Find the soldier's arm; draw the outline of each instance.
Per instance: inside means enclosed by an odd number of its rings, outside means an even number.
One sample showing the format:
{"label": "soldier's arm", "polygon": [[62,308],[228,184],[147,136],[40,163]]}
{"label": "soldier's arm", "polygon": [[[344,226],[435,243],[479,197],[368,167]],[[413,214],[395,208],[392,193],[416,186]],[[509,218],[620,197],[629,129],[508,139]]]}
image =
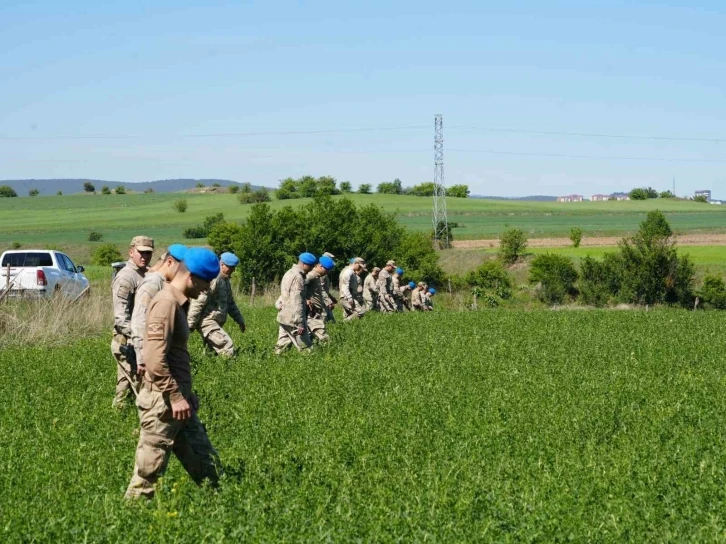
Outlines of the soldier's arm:
{"label": "soldier's arm", "polygon": [[229,300],[228,311],[229,314],[236,323],[241,326],[245,325],[244,317],[236,303],[231,292],[230,291],[230,296]]}
{"label": "soldier's arm", "polygon": [[146,324],[146,314],[152,298],[144,286],[141,286],[137,292],[131,320],[132,336],[132,342],[134,346],[136,354],[137,362],[139,366],[144,365],[143,350],[143,343]]}
{"label": "soldier's arm", "polygon": [[353,296],[350,290],[350,280],[351,275],[346,272],[341,275],[339,284],[340,288],[340,295],[345,299],[351,300]]}
{"label": "soldier's arm", "polygon": [[304,322],[304,307],[305,303],[304,298],[304,283],[302,277],[296,274],[290,285],[288,300],[291,306],[291,316],[294,326],[302,326]]}
{"label": "soldier's arm", "polygon": [[133,332],[131,326],[131,319],[128,311],[133,297],[132,286],[122,278],[113,283],[112,295],[114,314],[114,323],[117,330],[122,334],[128,338],[132,338]]}
{"label": "soldier's arm", "polygon": [[174,301],[157,299],[152,304],[148,311],[144,345],[147,377],[163,392],[169,394],[170,401],[174,403],[184,399],[179,387],[170,370],[167,357],[170,349],[173,336],[177,306]]}
{"label": "soldier's arm", "polygon": [[187,317],[188,327],[189,325],[190,330],[194,329],[198,326],[202,313],[203,308],[206,304],[208,297],[208,293],[203,293],[196,299],[192,299]]}

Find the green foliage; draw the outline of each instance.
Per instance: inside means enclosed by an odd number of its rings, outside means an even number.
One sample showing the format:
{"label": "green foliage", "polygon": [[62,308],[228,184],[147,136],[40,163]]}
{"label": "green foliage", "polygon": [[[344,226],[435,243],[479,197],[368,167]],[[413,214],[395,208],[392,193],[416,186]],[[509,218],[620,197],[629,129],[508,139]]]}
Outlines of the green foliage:
{"label": "green foliage", "polygon": [[372,186],[373,185],[365,183],[367,184],[363,184],[359,185],[358,192],[360,194],[371,194],[372,190]]}
{"label": "green foliage", "polygon": [[153,188],[149,187],[142,192],[145,194],[154,194],[155,192]]}
{"label": "green foliage", "polygon": [[264,186],[259,189],[254,191],[242,191],[238,196],[238,201],[242,204],[249,204],[265,202],[270,202],[271,198],[269,192]]}
{"label": "green foliage", "polygon": [[569,237],[573,244],[573,247],[577,248],[580,246],[582,238],[582,228],[575,226],[570,228]]}
{"label": "green foliage", "polygon": [[40,191],[38,189],[34,188],[28,191],[29,196],[32,197],[38,196],[40,193]]}
{"label": "green foliage", "polygon": [[671,198],[675,198],[676,195],[671,192],[670,190],[666,190],[659,193],[658,198],[665,199]]}
{"label": "green foliage", "polygon": [[233,194],[235,194],[239,192],[240,188],[238,185],[234,184],[230,184],[228,187],[228,193]]}
{"label": "green foliage", "polygon": [[[432,182],[425,182],[415,186],[407,191],[407,194],[415,196],[433,197],[435,189],[435,184]],[[379,191],[377,192],[382,192],[379,185]]]}
{"label": "green foliage", "polygon": [[22,246],[21,242],[15,241],[11,243],[11,249],[20,249]]}
{"label": "green foliage", "polygon": [[281,180],[279,187],[274,194],[278,200],[283,200],[301,198],[313,198],[317,196],[334,195],[341,194],[336,185],[336,179],[330,176],[322,176],[316,179],[315,177],[306,175],[298,179],[291,178],[291,177]]}
{"label": "green foliage", "polygon": [[353,192],[351,182],[347,181],[344,181],[340,183],[340,192],[343,194],[348,194]]}
{"label": "green foliage", "polygon": [[545,253],[534,258],[531,264],[529,274],[529,283],[534,284],[539,284],[537,295],[541,301],[550,304],[561,304],[571,297],[576,297],[575,283],[578,278],[577,270],[570,259],[562,255]]}
{"label": "green foliage", "polygon": [[183,237],[189,239],[198,239],[207,237],[214,227],[220,224],[225,224],[223,212],[205,217],[203,224],[187,228],[183,230]]}
{"label": "green foliage", "polygon": [[[406,231],[396,252],[398,265],[404,268],[406,280],[425,281],[431,285],[441,285],[445,279],[445,275],[439,264],[439,255],[432,248],[430,236],[425,233]],[[376,262],[385,263],[382,260]]]}
{"label": "green foliage", "polygon": [[220,188],[221,186],[221,184],[217,182],[216,182],[212,184],[211,187],[216,188]]}
{"label": "green foliage", "polygon": [[111,193],[111,191],[109,187],[105,185],[103,185],[101,190],[101,194],[106,195],[110,195]]}
{"label": "green foliage", "polygon": [[64,193],[60,190],[55,194],[58,196],[62,196],[63,194]]}
{"label": "green foliage", "polygon": [[493,294],[502,299],[509,299],[512,295],[513,282],[511,277],[504,268],[500,260],[491,259],[486,261],[474,271],[470,271],[464,278],[465,283],[470,287],[474,289],[479,289],[478,297],[481,298],[486,293]]}
{"label": "green foliage", "polygon": [[114,190],[114,191],[117,195],[121,195],[126,194],[126,190],[124,186],[122,185],[118,185]]}
{"label": "green foliage", "polygon": [[115,262],[124,260],[122,255],[116,245],[108,243],[97,246],[92,252],[91,260],[94,265],[104,266],[108,266]]}
{"label": "green foliage", "polygon": [[620,262],[616,253],[606,253],[602,261],[587,256],[580,261],[580,276],[579,283],[580,299],[583,304],[600,307],[607,305],[612,297],[616,296],[620,289]]}
{"label": "green foliage", "polygon": [[645,188],[636,188],[632,189],[629,193],[631,200],[641,200],[654,199],[659,197],[659,193],[651,187]]}
{"label": "green foliage", "polygon": [[198,182],[195,184],[195,188],[204,188],[206,187],[204,183],[202,182]]}
{"label": "green foliage", "polygon": [[95,187],[93,183],[89,181],[90,182],[85,182],[83,185],[84,192],[90,193],[94,193],[96,191]]}
{"label": "green foliage", "polygon": [[403,190],[402,183],[400,179],[396,178],[393,182],[384,182],[380,183],[377,187],[377,192],[380,194],[402,194]]}
{"label": "green foliage", "polygon": [[707,275],[703,281],[703,285],[700,291],[699,295],[706,307],[722,310],[726,309],[726,284],[721,276],[711,275]]}
{"label": "green foliage", "polygon": [[175,210],[180,213],[184,213],[187,211],[188,207],[188,203],[186,199],[181,199],[174,201],[172,205]]}
{"label": "green foliage", "polygon": [[706,196],[704,195],[695,195],[692,200],[695,202],[704,203],[708,203],[708,200]]}
{"label": "green foliage", "polygon": [[469,198],[470,192],[468,185],[462,184],[454,185],[446,189],[446,197],[463,198]]}
{"label": "green foliage", "polygon": [[511,228],[504,231],[500,236],[500,244],[499,253],[500,257],[505,264],[513,264],[523,255],[527,247],[528,243],[527,237],[523,230],[516,228]]}
{"label": "green foliage", "polygon": [[9,186],[5,185],[1,186],[0,187],[0,198],[4,197],[7,198],[17,197],[17,195],[16,191]]}
{"label": "green foliage", "polygon": [[102,240],[103,236],[103,234],[97,231],[90,231],[88,235],[88,241],[93,242],[98,242]]}

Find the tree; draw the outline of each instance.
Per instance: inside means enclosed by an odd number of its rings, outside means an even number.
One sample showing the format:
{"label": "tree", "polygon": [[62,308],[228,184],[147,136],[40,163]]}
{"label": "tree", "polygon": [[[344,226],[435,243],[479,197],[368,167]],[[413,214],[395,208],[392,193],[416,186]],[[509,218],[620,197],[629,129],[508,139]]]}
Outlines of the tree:
{"label": "tree", "polygon": [[16,191],[9,186],[5,185],[1,186],[0,187],[0,197],[7,197],[5,198],[17,197],[17,195]]}
{"label": "tree", "polygon": [[174,201],[172,206],[177,212],[181,213],[185,213],[187,210],[188,204],[186,199],[180,199],[175,201]]}
{"label": "tree", "polygon": [[666,190],[666,191],[661,192],[658,197],[659,198],[664,199],[671,198],[675,198],[675,196],[670,190]]}
{"label": "tree", "polygon": [[155,192],[156,191],[152,188],[150,187],[144,190],[144,194],[154,194]]}
{"label": "tree", "polygon": [[228,191],[230,194],[234,194],[238,193],[240,188],[238,185],[232,184],[228,186]]}
{"label": "tree", "polygon": [[221,184],[217,182],[216,182],[212,184],[211,187],[216,188],[220,188],[221,186]]}
{"label": "tree", "polygon": [[358,193],[361,194],[371,194],[372,187],[371,184],[361,184],[358,189]]}
{"label": "tree", "polygon": [[83,184],[84,191],[88,193],[95,193],[96,190],[94,185],[92,182],[88,181]]}
{"label": "tree", "polygon": [[537,296],[543,302],[550,304],[559,304],[565,301],[570,296],[574,297],[576,293],[574,286],[578,278],[578,274],[572,261],[567,256],[546,253],[537,256],[531,263],[529,278],[530,284],[538,284]]}
{"label": "tree", "polygon": [[340,183],[340,192],[344,194],[352,193],[352,186],[351,182],[347,181],[344,181]]}
{"label": "tree", "polygon": [[[280,181],[279,188],[276,190],[275,195],[278,200],[284,200],[288,199],[299,198],[298,194],[298,185],[295,179],[289,177]],[[246,192],[243,185],[242,193]],[[247,192],[251,192],[251,190]]]}
{"label": "tree", "polygon": [[62,196],[63,194],[64,193],[60,190],[56,193],[58,197],[59,196]]}
{"label": "tree", "polygon": [[582,238],[582,228],[575,226],[571,227],[569,235],[570,239],[573,243],[573,247],[578,248],[580,245]]}
{"label": "tree", "polygon": [[118,185],[114,190],[117,195],[121,195],[126,194],[126,190],[124,186],[122,185]]}
{"label": "tree", "polygon": [[115,262],[122,261],[123,257],[117,247],[113,244],[102,244],[93,250],[92,255],[92,263],[101,266],[108,266]]}
{"label": "tree", "polygon": [[434,195],[435,188],[435,184],[432,182],[425,182],[411,188],[407,193],[415,196],[419,196],[430,197]]}
{"label": "tree", "polygon": [[468,198],[470,193],[468,185],[461,184],[457,185],[454,185],[446,189],[446,195],[450,197],[461,198]]}
{"label": "tree", "polygon": [[646,190],[641,188],[635,188],[630,191],[629,194],[631,200],[647,200],[648,196]]}
{"label": "tree", "polygon": [[500,260],[491,259],[486,261],[479,267],[475,270],[469,272],[464,279],[465,283],[470,287],[488,291],[502,299],[506,299],[511,297],[512,293],[513,282],[511,277],[504,268]]}
{"label": "tree", "polygon": [[197,188],[205,188],[205,184],[204,183],[200,181],[201,182],[197,182],[195,186]]}
{"label": "tree", "polygon": [[500,257],[505,264],[513,264],[523,255],[525,250],[527,247],[527,238],[525,233],[520,229],[512,228],[503,232],[500,237],[500,244],[499,253]]}
{"label": "tree", "polygon": [[693,198],[694,203],[695,202],[704,203],[708,203],[708,200],[706,196],[704,195],[698,195]]}
{"label": "tree", "polygon": [[703,281],[703,285],[700,291],[700,296],[707,307],[721,310],[726,309],[726,285],[721,277],[714,275],[707,275]]}
{"label": "tree", "polygon": [[336,195],[340,193],[336,185],[336,179],[330,176],[323,176],[317,179],[317,186],[316,195]]}
{"label": "tree", "polygon": [[304,176],[297,181],[299,195],[303,198],[311,198],[315,197],[318,191],[318,184],[316,179],[312,176]]}
{"label": "tree", "polygon": [[111,193],[111,191],[109,187],[105,185],[103,185],[101,190],[101,194],[106,195],[110,195]]}
{"label": "tree", "polygon": [[34,188],[32,189],[30,189],[28,193],[30,197],[34,197],[39,195],[40,191],[38,189]]}
{"label": "tree", "polygon": [[377,187],[377,192],[381,194],[401,194],[403,189],[401,180],[397,178],[392,182],[384,182],[380,183]]}

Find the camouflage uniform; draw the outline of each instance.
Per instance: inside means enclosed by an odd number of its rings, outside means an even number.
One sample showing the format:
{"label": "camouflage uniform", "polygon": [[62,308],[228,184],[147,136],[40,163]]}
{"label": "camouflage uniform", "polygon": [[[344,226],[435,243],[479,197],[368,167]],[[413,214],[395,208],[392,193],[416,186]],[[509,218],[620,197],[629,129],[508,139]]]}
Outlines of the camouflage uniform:
{"label": "camouflage uniform", "polygon": [[[279,309],[277,316],[279,327],[278,339],[274,353],[278,354],[294,344],[299,351],[311,346],[310,338],[307,329],[307,315],[304,297],[305,277],[303,270],[296,264],[286,272],[281,281],[281,294],[279,300]],[[303,328],[302,335],[298,331],[299,326]]]}
{"label": "camouflage uniform", "polygon": [[341,273],[339,279],[339,289],[342,302],[344,317],[347,321],[359,318],[363,316],[364,312],[357,300],[358,288],[357,275],[351,266],[347,266]]}
{"label": "camouflage uniform", "polygon": [[424,311],[433,311],[433,304],[432,297],[430,293],[426,292],[426,293],[422,295],[423,303],[424,307]]}
{"label": "camouflage uniform", "polygon": [[401,312],[403,311],[403,295],[406,289],[401,287],[401,277],[398,273],[394,273],[391,278],[391,286],[392,296],[395,303],[395,307],[396,311]]}
{"label": "camouflage uniform", "polygon": [[192,301],[189,309],[188,324],[191,330],[198,329],[204,338],[205,344],[211,347],[218,355],[231,357],[235,354],[233,341],[229,335],[223,328],[228,315],[240,326],[244,326],[244,319],[234,300],[230,279],[222,273],[211,282],[209,291],[200,295],[197,299]]}
{"label": "camouflage uniform", "polygon": [[381,312],[388,313],[396,311],[395,308],[395,303],[392,297],[391,279],[392,280],[390,272],[383,267],[379,273],[379,274],[376,284],[378,288],[378,293],[379,309]]}
{"label": "camouflage uniform", "polygon": [[310,332],[320,342],[326,342],[330,339],[327,333],[325,324],[326,318],[326,310],[325,293],[323,285],[323,279],[328,276],[321,277],[317,271],[314,269],[307,274],[305,282],[305,297],[308,302],[308,308],[307,325]]}
{"label": "camouflage uniform", "polygon": [[136,365],[132,366],[127,358],[128,348],[133,348],[131,320],[133,314],[135,294],[145,274],[145,270],[138,267],[130,258],[124,267],[118,273],[112,282],[112,295],[114,318],[114,326],[111,347],[112,354],[133,380],[133,384],[130,383],[120,368],[117,367],[117,375],[116,392],[113,404],[116,406],[123,402],[129,393],[129,389],[138,385],[138,378]]}
{"label": "camouflage uniform", "polygon": [[[218,480],[219,458],[196,414],[193,398],[190,359],[187,346],[189,333],[184,307],[188,300],[185,295],[170,284],[166,284],[151,302],[147,315],[147,324],[144,343],[146,354],[146,370],[137,401],[141,428],[135,458],[134,472],[126,492],[126,498],[146,497],[152,498],[155,491],[154,485],[166,470],[169,457],[172,451],[196,483],[201,484],[206,478],[215,486]],[[192,417],[186,420],[173,419],[171,405],[185,398],[193,408]]]}
{"label": "camouflage uniform", "polygon": [[135,351],[138,366],[145,365],[143,350],[143,341],[146,325],[146,317],[149,305],[154,297],[163,287],[166,282],[164,276],[158,272],[152,272],[145,275],[138,287],[135,296],[131,320],[132,340]]}
{"label": "camouflage uniform", "polygon": [[363,298],[366,310],[367,311],[378,310],[378,289],[375,278],[369,273],[364,280],[363,291]]}
{"label": "camouflage uniform", "polygon": [[413,311],[424,311],[422,296],[422,292],[421,288],[417,286],[417,287],[412,290],[411,295],[411,302]]}

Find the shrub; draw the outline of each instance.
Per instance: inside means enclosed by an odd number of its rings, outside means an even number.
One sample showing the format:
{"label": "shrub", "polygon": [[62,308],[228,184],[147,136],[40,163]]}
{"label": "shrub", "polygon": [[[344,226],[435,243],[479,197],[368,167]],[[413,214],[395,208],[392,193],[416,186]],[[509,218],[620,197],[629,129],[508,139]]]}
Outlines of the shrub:
{"label": "shrub", "polygon": [[13,197],[17,197],[17,195],[16,191],[9,186],[5,185],[1,186],[0,187],[0,197],[5,197],[9,198]]}
{"label": "shrub", "polygon": [[708,203],[708,200],[706,196],[704,195],[698,195],[691,199],[695,202],[704,203]]}
{"label": "shrub", "polygon": [[30,189],[28,193],[30,197],[34,197],[39,195],[40,191],[38,189],[34,188],[32,189]]}
{"label": "shrub", "polygon": [[665,199],[671,198],[675,198],[676,195],[669,190],[668,190],[661,192],[658,196],[658,198]]}
{"label": "shrub", "polygon": [[202,225],[190,227],[183,230],[183,237],[188,238],[195,239],[207,237],[215,225],[224,223],[224,214],[220,212],[220,213],[206,217]]}
{"label": "shrub", "polygon": [[446,196],[458,198],[468,198],[470,193],[468,185],[461,184],[457,185],[454,185],[446,189]]}
{"label": "shrub", "polygon": [[103,236],[103,234],[99,232],[95,231],[90,231],[88,237],[88,241],[94,242],[98,242],[102,240]]}
{"label": "shrub", "polygon": [[582,238],[582,229],[576,226],[571,228],[569,234],[570,239],[573,243],[573,247],[578,248],[580,245]]}
{"label": "shrub", "polygon": [[196,226],[190,227],[183,229],[182,234],[184,238],[189,239],[198,239],[207,237],[207,232],[202,226],[198,225]]}
{"label": "shrub", "polygon": [[361,194],[371,194],[372,188],[371,184],[361,184],[358,189],[358,193]]}
{"label": "shrub", "polygon": [[235,194],[239,192],[239,186],[235,184],[233,184],[228,186],[228,192],[231,194]]}
{"label": "shrub", "polygon": [[115,262],[123,260],[122,254],[114,244],[102,244],[95,248],[92,253],[92,263],[101,266],[108,266]]}
{"label": "shrub", "polygon": [[[503,267],[501,261],[492,259],[485,262],[475,270],[470,272],[464,277],[464,281],[469,287],[492,293],[501,298],[506,299],[511,297],[513,284],[510,276]],[[481,293],[478,297],[482,297]]]}
{"label": "shrub", "polygon": [[563,302],[570,296],[575,296],[575,284],[578,274],[572,261],[563,255],[546,253],[539,255],[532,261],[530,269],[529,282],[533,284],[539,284],[537,295],[541,301],[551,304],[558,304]]}
{"label": "shrub", "polygon": [[197,182],[195,186],[197,188],[205,188],[205,184],[202,182]]}
{"label": "shrub", "polygon": [[401,194],[403,190],[401,181],[397,178],[392,182],[386,182],[380,183],[377,187],[377,192],[381,194]]}
{"label": "shrub", "polygon": [[58,196],[62,196],[63,194],[64,193],[60,190],[55,194]]}
{"label": "shrub", "polygon": [[266,202],[272,201],[270,196],[269,191],[263,187],[253,192],[243,192],[238,195],[238,199],[241,204],[248,204]]}
{"label": "shrub", "polygon": [[90,193],[95,193],[96,190],[94,184],[90,182],[85,182],[83,185],[84,191]]}
{"label": "shrub", "polygon": [[124,186],[122,185],[118,185],[114,190],[117,195],[121,195],[126,194],[126,190]]}
{"label": "shrub", "polygon": [[109,187],[104,185],[101,190],[101,194],[106,195],[110,195],[111,193],[111,191]]}
{"label": "shrub", "polygon": [[186,199],[180,199],[173,202],[173,207],[177,212],[182,213],[186,212],[187,210],[188,204]]}
{"label": "shrub", "polygon": [[432,182],[425,182],[411,188],[407,193],[416,196],[421,196],[430,197],[434,195],[435,188],[435,184]]}
{"label": "shrub", "polygon": [[502,260],[506,264],[514,264],[523,254],[527,247],[527,238],[525,233],[520,229],[512,228],[503,232],[500,237],[500,243],[499,254]]}
{"label": "shrub", "polygon": [[352,193],[352,186],[351,182],[348,181],[344,181],[340,183],[340,192],[344,194]]}
{"label": "shrub", "polygon": [[148,188],[144,190],[144,194],[154,194],[155,192],[156,191],[152,188]]}
{"label": "shrub", "polygon": [[722,310],[726,308],[726,285],[720,276],[712,275],[707,275],[703,281],[703,285],[700,291],[700,297],[706,306],[709,307]]}
{"label": "shrub", "polygon": [[220,188],[221,186],[221,184],[217,182],[216,182],[212,184],[211,187],[216,188]]}
{"label": "shrub", "polygon": [[618,293],[619,289],[619,259],[617,254],[613,253],[606,253],[602,261],[597,260],[589,256],[584,257],[580,264],[580,271],[579,288],[581,301],[585,304],[599,307],[608,304],[611,297]]}
{"label": "shrub", "polygon": [[14,249],[20,249],[22,246],[21,242],[15,241],[13,243],[12,241],[11,248]]}

